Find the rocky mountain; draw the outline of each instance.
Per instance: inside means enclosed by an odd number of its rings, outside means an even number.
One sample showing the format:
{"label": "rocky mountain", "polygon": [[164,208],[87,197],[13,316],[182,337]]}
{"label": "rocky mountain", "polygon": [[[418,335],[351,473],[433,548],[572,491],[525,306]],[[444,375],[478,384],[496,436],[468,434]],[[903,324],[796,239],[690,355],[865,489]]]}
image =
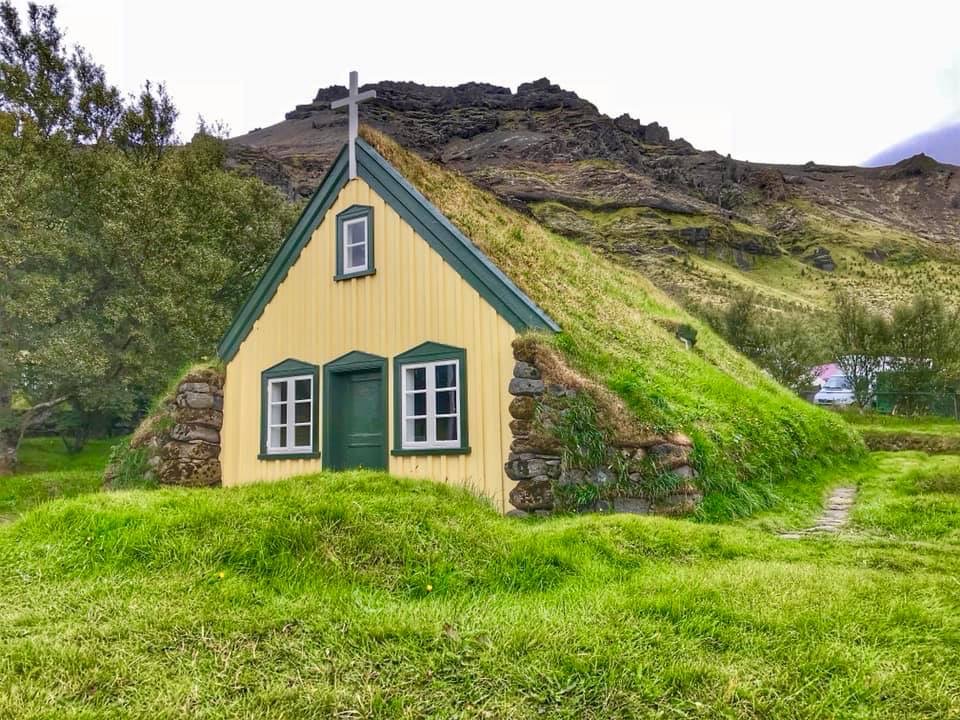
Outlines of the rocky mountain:
{"label": "rocky mountain", "polygon": [[916,135],[877,154],[865,163],[868,167],[874,167],[892,164],[917,154],[925,154],[941,162],[960,165],[960,122],[938,128]]}
{"label": "rocky mountain", "polygon": [[[960,169],[919,154],[889,167],[873,168],[827,166],[811,162],[801,166],[750,163],[697,149],[656,122],[645,124],[627,115],[611,119],[578,95],[543,79],[511,89],[474,82],[454,87],[430,87],[407,82],[385,82],[363,86],[377,91],[377,99],[360,105],[361,121],[382,131],[427,158],[459,172],[508,203],[534,215],[550,229],[643,268],[650,277],[675,294],[698,302],[721,303],[739,287],[757,288],[773,308],[817,307],[838,287],[850,287],[884,305],[905,296],[927,281],[960,298]],[[329,102],[346,94],[344,86],[321,88],[312,102],[295,107],[277,124],[229,140],[230,162],[241,170],[254,173],[295,197],[309,196],[345,139],[346,114],[329,110]]]}

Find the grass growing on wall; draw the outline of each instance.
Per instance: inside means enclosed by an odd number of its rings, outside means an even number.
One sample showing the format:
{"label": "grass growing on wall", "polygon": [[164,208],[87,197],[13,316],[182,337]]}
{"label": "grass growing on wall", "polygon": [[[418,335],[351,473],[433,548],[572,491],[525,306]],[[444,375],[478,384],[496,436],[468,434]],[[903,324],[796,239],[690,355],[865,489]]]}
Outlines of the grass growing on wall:
{"label": "grass growing on wall", "polygon": [[12,520],[15,516],[46,501],[60,497],[67,497],[97,491],[103,483],[102,472],[113,445],[120,441],[116,438],[89,440],[80,453],[68,453],[62,441],[55,437],[26,438],[19,449],[20,462],[16,474],[9,476],[0,476],[0,522]]}
{"label": "grass growing on wall", "polygon": [[[701,512],[706,519],[750,514],[775,502],[778,484],[785,478],[811,476],[815,469],[827,464],[856,460],[863,452],[857,433],[839,418],[807,404],[780,387],[699,321],[690,316],[639,272],[605,259],[589,248],[553,234],[528,217],[507,208],[462,177],[424,161],[383,136],[365,128],[365,137],[406,177],[563,327],[563,334],[542,339],[557,346],[573,366],[617,393],[637,416],[656,430],[682,430],[694,437],[700,481],[708,494]],[[698,343],[691,352],[673,335],[678,323],[687,323],[698,330]]]}

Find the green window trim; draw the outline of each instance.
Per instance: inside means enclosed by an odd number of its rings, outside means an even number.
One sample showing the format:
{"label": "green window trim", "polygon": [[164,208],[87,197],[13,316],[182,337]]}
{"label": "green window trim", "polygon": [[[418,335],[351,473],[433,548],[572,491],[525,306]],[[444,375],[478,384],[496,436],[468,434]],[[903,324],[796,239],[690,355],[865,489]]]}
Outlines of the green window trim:
{"label": "green window trim", "polygon": [[[373,210],[372,206],[353,205],[336,215],[336,273],[333,280],[339,281],[368,276],[375,274],[374,226],[373,219]],[[359,219],[366,219],[366,268],[345,272],[343,251],[344,245],[344,227],[347,222]]]}
{"label": "green window trim", "polygon": [[[325,364],[323,368],[324,385],[325,389],[323,403],[323,443],[324,469],[328,469],[327,462],[331,455],[330,451],[333,441],[333,423],[327,420],[333,416],[333,398],[332,393],[326,390],[333,387],[332,375],[365,370],[380,370],[382,378],[382,396],[380,401],[383,409],[384,425],[388,416],[388,385],[387,358],[360,351],[351,351]],[[387,438],[385,437],[384,444],[386,458]],[[386,427],[383,434],[386,436]]]}
{"label": "green window trim", "polygon": [[[257,458],[261,460],[279,460],[312,459],[321,457],[319,446],[319,366],[289,358],[261,372],[260,448]],[[269,387],[271,381],[295,376],[310,376],[312,380],[311,413],[312,415],[311,452],[268,452]]]}
{"label": "green window trim", "polygon": [[[394,374],[394,406],[393,410],[394,432],[392,455],[397,456],[455,455],[470,453],[468,426],[468,395],[466,349],[432,342],[426,342],[394,357],[393,362]],[[447,361],[458,361],[459,419],[459,446],[449,447],[403,448],[403,395],[402,370],[405,365]]]}

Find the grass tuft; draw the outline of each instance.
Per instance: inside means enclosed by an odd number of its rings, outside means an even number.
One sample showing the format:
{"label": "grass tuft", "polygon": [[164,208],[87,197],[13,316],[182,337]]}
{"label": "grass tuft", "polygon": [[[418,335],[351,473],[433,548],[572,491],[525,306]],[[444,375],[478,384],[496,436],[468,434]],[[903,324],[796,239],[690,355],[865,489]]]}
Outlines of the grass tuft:
{"label": "grass tuft", "polygon": [[[463,490],[367,472],[348,472],[228,489],[105,492],[45,503],[0,530],[0,717],[60,717],[487,717],[510,718],[703,717],[952,717],[960,713],[960,655],[956,581],[960,553],[871,535],[838,541],[787,541],[757,530],[648,517],[586,516],[514,521]],[[881,502],[884,479],[874,468],[861,481]],[[908,465],[888,468],[903,476],[928,461],[918,455]]]}

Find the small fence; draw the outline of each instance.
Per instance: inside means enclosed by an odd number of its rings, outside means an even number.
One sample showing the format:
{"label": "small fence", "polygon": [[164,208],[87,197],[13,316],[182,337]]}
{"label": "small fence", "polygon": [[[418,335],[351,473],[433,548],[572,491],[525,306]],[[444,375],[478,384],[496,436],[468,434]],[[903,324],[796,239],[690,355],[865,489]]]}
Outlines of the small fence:
{"label": "small fence", "polygon": [[947,417],[960,420],[960,394],[953,392],[906,392],[882,391],[876,393],[873,402],[873,406],[876,411],[883,414],[902,415],[921,415]]}
{"label": "small fence", "polygon": [[[881,414],[894,415],[905,415],[934,416],[956,419],[960,422],[960,393],[948,392],[917,392],[913,393],[905,392],[885,391],[876,393],[870,404],[870,408]],[[816,390],[800,392],[801,397],[811,403],[815,403]]]}

